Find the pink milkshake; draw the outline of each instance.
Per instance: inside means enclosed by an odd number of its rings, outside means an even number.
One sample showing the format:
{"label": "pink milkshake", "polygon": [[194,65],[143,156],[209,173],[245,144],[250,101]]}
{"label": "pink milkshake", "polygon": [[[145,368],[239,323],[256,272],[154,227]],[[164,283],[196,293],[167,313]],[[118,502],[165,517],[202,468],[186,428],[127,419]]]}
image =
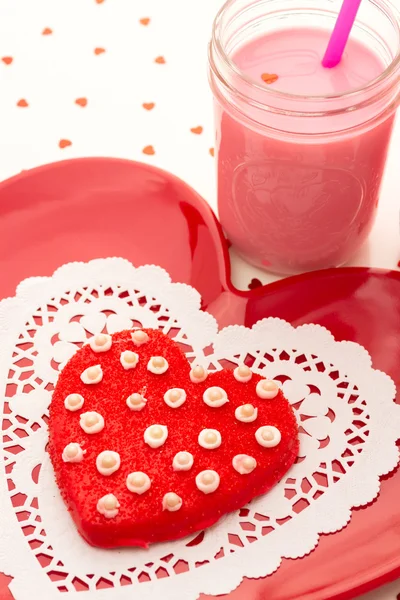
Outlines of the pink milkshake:
{"label": "pink milkshake", "polygon": [[[277,272],[290,273],[340,265],[346,262],[366,238],[373,224],[378,202],[380,186],[399,96],[399,64],[395,73],[390,66],[395,56],[354,35],[350,39],[341,63],[334,69],[323,69],[321,62],[329,40],[331,29],[304,25],[297,18],[298,26],[274,29],[243,39],[237,43],[221,62],[221,48],[210,46],[211,82],[215,97],[217,139],[218,197],[220,219],[229,239],[243,256],[252,263]],[[227,6],[236,6],[232,0]],[[243,0],[236,1],[243,6]]]}

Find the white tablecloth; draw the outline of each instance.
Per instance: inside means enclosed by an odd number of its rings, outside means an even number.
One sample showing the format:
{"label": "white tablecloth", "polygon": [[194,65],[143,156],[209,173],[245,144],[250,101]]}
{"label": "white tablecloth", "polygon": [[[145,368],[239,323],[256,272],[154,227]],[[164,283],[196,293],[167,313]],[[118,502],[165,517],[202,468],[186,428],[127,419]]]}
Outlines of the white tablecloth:
{"label": "white tablecloth", "polygon": [[[207,81],[207,46],[213,18],[222,0],[0,0],[0,180],[41,164],[73,157],[92,156],[111,156],[145,161],[171,171],[189,183],[216,209],[213,145],[212,103]],[[379,214],[369,242],[350,264],[396,269],[400,258],[399,222],[400,158],[400,125],[394,135],[383,188]],[[232,252],[234,284],[244,290],[254,277],[265,284],[278,278],[248,266]],[[395,599],[400,590],[400,581],[362,598],[370,600]]]}

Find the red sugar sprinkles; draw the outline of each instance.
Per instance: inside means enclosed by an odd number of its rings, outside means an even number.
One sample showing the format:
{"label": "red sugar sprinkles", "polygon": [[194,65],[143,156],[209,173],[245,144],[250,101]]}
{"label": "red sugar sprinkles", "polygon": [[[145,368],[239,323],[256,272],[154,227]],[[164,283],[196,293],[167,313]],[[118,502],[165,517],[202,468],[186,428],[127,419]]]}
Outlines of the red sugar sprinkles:
{"label": "red sugar sprinkles", "polygon": [[50,405],[49,452],[61,493],[81,535],[91,544],[103,547],[147,546],[151,543],[179,538],[212,525],[224,514],[240,508],[256,496],[265,493],[282,478],[297,456],[298,444],[296,419],[278,384],[254,373],[244,364],[231,371],[209,372],[200,365],[191,366],[177,344],[158,330],[138,330],[113,335],[99,334],[78,351],[61,373]]}

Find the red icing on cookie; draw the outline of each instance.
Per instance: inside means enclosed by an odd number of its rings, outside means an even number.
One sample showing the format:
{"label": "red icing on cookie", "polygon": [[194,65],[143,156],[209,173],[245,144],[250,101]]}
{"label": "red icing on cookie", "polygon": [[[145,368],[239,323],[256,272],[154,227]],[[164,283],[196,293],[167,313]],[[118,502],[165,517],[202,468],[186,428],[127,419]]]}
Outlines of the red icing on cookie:
{"label": "red icing on cookie", "polygon": [[[272,400],[261,399],[256,392],[256,385],[262,378],[254,373],[250,382],[242,383],[236,380],[232,371],[211,372],[203,383],[192,383],[189,376],[190,366],[177,344],[159,331],[147,330],[150,340],[142,345],[135,345],[129,331],[114,334],[111,348],[106,352],[95,352],[87,344],[69,361],[59,378],[50,407],[49,440],[48,450],[54,467],[59,488],[80,533],[91,544],[103,547],[134,546],[147,546],[151,543],[179,538],[212,525],[226,513],[239,509],[255,497],[266,492],[279,481],[295,460],[298,450],[297,425],[293,411],[281,392]],[[277,428],[282,436],[275,447],[265,447],[256,441],[256,433],[264,424]],[[80,424],[82,414],[95,412],[104,417],[105,427],[98,433],[86,434]],[[208,387],[220,387],[227,393],[229,401],[218,408],[207,406],[202,397]],[[210,449],[200,446],[198,439],[202,430],[217,430],[223,440],[217,448]],[[168,435],[160,446],[153,448],[144,439],[145,431],[154,424],[162,427],[163,440],[166,426]],[[196,476],[206,470],[205,483],[212,480],[214,470],[219,477],[219,485],[215,491],[206,494],[196,486]],[[106,463],[115,465],[115,457],[120,458],[120,467],[108,475],[102,474],[96,466],[97,455],[106,451],[118,454],[106,455]],[[79,462],[64,462],[63,450],[69,443],[78,443],[84,452],[84,458]],[[231,463],[239,454],[256,459],[257,467],[241,475]],[[169,407],[163,396],[171,388],[186,390],[186,400],[176,408]],[[95,365],[101,365],[103,376],[99,383],[85,385],[81,378],[82,372]],[[181,451],[192,453],[194,461],[190,470],[173,469],[174,456]],[[257,418],[251,422],[243,422],[235,418],[235,409],[250,404],[258,409]],[[164,357],[168,363],[168,370],[161,375],[153,373],[147,367],[152,357]],[[124,369],[121,363],[121,353],[127,350],[137,353],[140,359],[134,368]],[[85,404],[78,410],[66,410],[65,399],[69,394],[82,394]],[[136,393],[146,398],[145,406],[140,410],[131,410],[126,398]],[[142,494],[128,490],[127,479],[131,474],[130,488],[147,480],[142,474],[150,478],[152,485]],[[155,433],[161,435],[159,426]]]}

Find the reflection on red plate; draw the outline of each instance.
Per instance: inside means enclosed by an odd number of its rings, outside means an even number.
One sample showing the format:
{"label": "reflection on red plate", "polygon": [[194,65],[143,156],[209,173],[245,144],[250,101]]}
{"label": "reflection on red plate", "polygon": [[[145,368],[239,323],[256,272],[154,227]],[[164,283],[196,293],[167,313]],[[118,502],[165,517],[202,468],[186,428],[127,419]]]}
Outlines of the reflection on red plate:
{"label": "reflection on red plate", "polygon": [[[202,294],[204,308],[213,313],[221,326],[236,323],[250,325],[266,316],[282,317],[295,325],[310,322],[319,323],[330,329],[337,339],[356,340],[369,350],[376,368],[386,371],[400,385],[400,272],[363,269],[338,269],[303,275],[241,293],[231,285],[227,246],[218,222],[207,204],[188,186],[169,174],[142,164],[110,159],[80,159],[55,164],[26,172],[0,185],[0,297],[13,295],[19,281],[33,275],[49,275],[63,263],[110,256],[124,256],[136,265],[153,263],[162,265],[175,280],[191,284]],[[400,575],[400,511],[397,504],[400,491],[400,472],[396,472],[383,479],[380,497],[368,507],[354,511],[350,525],[335,535],[322,536],[316,550],[301,560],[284,560],[276,574],[263,579],[246,580],[228,597],[233,600],[294,600],[349,599]],[[0,575],[0,600],[12,598],[7,589],[8,578]]]}

